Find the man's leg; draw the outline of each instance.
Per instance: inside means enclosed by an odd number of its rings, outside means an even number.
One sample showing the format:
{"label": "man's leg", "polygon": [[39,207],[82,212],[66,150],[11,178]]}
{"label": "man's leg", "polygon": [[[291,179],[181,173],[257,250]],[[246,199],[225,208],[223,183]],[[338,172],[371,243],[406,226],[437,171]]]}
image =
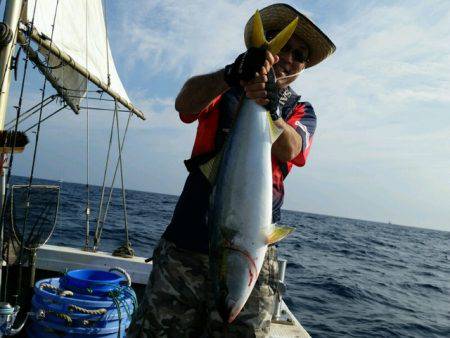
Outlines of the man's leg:
{"label": "man's leg", "polygon": [[176,338],[191,337],[199,337],[204,329],[204,319],[206,315],[205,296],[205,288],[208,269],[208,256],[178,248],[172,243],[161,239],[154,252],[153,261],[153,267],[143,299],[127,333],[127,338],[162,337]]}
{"label": "man's leg", "polygon": [[219,337],[254,338],[267,337],[269,333],[270,325],[274,310],[275,300],[275,292],[273,287],[271,286],[278,275],[278,264],[275,246],[269,246],[260,274],[253,290],[243,309],[236,319],[230,324],[225,327],[215,307],[213,296],[211,295],[209,301],[209,308],[210,310],[208,327],[209,337]]}

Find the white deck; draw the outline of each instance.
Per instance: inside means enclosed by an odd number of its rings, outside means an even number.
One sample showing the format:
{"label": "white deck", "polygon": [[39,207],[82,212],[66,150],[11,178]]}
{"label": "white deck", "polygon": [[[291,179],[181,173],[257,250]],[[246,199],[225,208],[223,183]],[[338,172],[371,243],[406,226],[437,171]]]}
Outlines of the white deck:
{"label": "white deck", "polygon": [[[57,272],[65,272],[66,270],[81,269],[94,269],[107,270],[113,267],[120,267],[126,270],[131,276],[133,283],[146,285],[152,267],[152,263],[145,263],[145,258],[141,257],[127,258],[117,257],[105,252],[89,252],[79,249],[60,246],[48,245],[44,245],[38,249],[36,265],[38,269]],[[283,320],[276,323],[272,323],[271,327],[270,338],[310,338],[310,336],[290,311],[284,302],[282,304]]]}
{"label": "white deck", "polygon": [[92,252],[84,251],[80,249],[60,246],[48,245],[44,245],[38,249],[37,254],[36,267],[39,269],[58,272],[65,272],[66,270],[83,269],[92,269],[107,270],[113,267],[120,267],[126,270],[130,275],[133,282],[139,284],[146,284],[152,267],[152,263],[145,263],[145,258],[141,257],[125,258],[117,257],[105,252]]}

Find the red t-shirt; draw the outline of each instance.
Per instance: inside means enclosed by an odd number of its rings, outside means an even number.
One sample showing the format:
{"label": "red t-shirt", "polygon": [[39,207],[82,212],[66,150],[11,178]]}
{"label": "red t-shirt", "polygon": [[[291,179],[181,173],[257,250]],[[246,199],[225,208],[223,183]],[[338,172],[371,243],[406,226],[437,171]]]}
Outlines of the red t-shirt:
{"label": "red t-shirt", "polygon": [[[208,217],[211,186],[202,173],[194,168],[190,172],[178,201],[171,221],[163,235],[165,239],[175,243],[177,247],[208,254]],[[277,223],[280,219],[280,211],[284,195],[283,181],[287,176],[293,165],[304,166],[309,152],[316,123],[316,117],[310,104],[306,102],[299,102],[299,97],[289,89],[289,95],[282,108],[282,118],[296,130],[302,138],[302,148],[300,154],[290,162],[282,162],[272,156],[273,182],[273,206],[272,221]],[[194,115],[180,114],[181,120],[186,123],[198,122],[197,132],[192,152],[192,158],[201,155],[208,155],[216,152],[216,144],[221,145],[220,140],[223,134],[218,137],[219,133],[231,126],[231,116],[237,107],[242,91],[238,88],[234,88],[213,100],[210,105],[199,113]],[[218,131],[219,125],[222,130]]]}
{"label": "red t-shirt", "polygon": [[[283,119],[298,132],[302,139],[302,148],[299,154],[293,160],[286,162],[282,162],[272,155],[273,189],[273,210],[281,208],[284,196],[284,189],[283,182],[291,170],[293,165],[298,166],[304,166],[310,150],[316,125],[316,116],[312,107],[308,102],[299,102],[291,109],[286,109]],[[215,151],[215,141],[219,125],[220,107],[221,95],[214,99],[207,107],[197,114],[179,114],[181,120],[186,123],[191,123],[198,120],[198,124],[196,136],[192,152],[192,157],[209,153]]]}

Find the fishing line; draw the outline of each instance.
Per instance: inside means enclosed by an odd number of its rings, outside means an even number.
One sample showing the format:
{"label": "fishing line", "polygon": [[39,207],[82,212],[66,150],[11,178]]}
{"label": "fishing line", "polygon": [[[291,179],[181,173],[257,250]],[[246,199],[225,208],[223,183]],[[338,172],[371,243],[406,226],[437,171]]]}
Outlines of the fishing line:
{"label": "fishing line", "polygon": [[277,78],[275,74],[275,83],[278,80],[289,78],[294,77],[299,75],[303,70],[300,71],[294,74],[284,76],[280,77]]}

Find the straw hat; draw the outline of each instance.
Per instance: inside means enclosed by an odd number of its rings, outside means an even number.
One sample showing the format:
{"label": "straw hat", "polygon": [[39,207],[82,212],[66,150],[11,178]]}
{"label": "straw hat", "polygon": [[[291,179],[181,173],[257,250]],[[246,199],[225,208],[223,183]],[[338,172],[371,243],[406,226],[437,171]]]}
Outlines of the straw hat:
{"label": "straw hat", "polygon": [[[306,65],[306,69],[319,63],[332,54],[336,48],[332,41],[311,21],[305,16],[289,5],[279,3],[271,5],[260,10],[263,26],[265,31],[280,30],[287,26],[295,17],[299,16],[299,21],[294,33],[309,46],[309,60]],[[249,47],[253,28],[253,15],[247,23],[245,27],[244,37],[246,46]]]}

